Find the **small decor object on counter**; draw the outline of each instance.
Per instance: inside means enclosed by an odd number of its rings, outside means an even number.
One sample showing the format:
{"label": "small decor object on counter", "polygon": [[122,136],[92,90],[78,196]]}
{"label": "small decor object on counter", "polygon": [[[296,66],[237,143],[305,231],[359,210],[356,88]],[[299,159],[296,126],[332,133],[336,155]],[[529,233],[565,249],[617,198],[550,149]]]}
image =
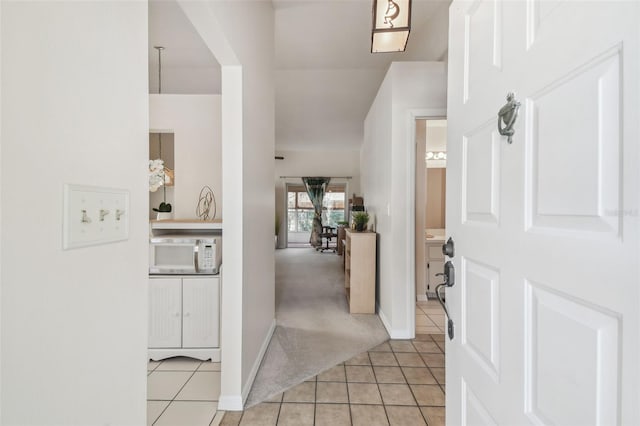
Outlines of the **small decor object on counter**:
{"label": "small decor object on counter", "polygon": [[369,220],[369,214],[366,212],[354,212],[353,215],[353,221],[355,226],[355,230],[359,232],[365,231]]}
{"label": "small decor object on counter", "polygon": [[210,210],[213,202],[213,215],[210,219],[215,219],[217,212],[217,207],[214,194],[211,188],[205,185],[200,191],[199,198],[196,210],[196,214],[200,219],[204,221],[209,220]]}

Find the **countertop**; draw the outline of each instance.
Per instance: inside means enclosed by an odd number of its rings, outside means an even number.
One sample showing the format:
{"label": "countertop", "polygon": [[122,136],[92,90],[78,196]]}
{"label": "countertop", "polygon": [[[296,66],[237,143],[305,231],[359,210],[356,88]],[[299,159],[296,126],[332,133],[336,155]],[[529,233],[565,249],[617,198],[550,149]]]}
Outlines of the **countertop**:
{"label": "countertop", "polygon": [[444,242],[446,238],[446,234],[445,229],[425,229],[425,242]]}

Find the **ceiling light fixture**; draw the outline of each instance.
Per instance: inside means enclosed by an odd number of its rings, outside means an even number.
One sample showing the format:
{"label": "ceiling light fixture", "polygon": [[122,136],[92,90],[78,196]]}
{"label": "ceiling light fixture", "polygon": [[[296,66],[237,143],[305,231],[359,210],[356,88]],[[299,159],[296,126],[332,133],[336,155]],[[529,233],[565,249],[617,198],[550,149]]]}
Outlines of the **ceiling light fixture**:
{"label": "ceiling light fixture", "polygon": [[405,51],[410,31],[411,9],[411,0],[373,0],[373,21],[371,53],[396,52],[400,52]]}
{"label": "ceiling light fixture", "polygon": [[447,156],[446,152],[442,151],[427,151],[425,155],[425,160],[429,161],[430,160],[446,160]]}

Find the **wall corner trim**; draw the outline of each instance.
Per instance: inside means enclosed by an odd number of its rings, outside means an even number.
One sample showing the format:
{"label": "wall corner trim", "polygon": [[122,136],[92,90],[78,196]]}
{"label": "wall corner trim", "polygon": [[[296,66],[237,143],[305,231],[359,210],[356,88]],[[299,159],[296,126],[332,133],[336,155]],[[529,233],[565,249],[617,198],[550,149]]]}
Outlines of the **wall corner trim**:
{"label": "wall corner trim", "polygon": [[249,393],[252,387],[258,371],[270,342],[276,327],[276,322],[275,318],[274,318],[262,344],[258,355],[256,359],[249,375],[248,379],[243,388],[242,393],[242,407],[246,403]]}
{"label": "wall corner trim", "polygon": [[376,304],[378,315],[384,326],[387,330],[391,339],[412,339],[416,337],[414,333],[408,328],[395,328],[391,327],[389,320],[378,304]]}
{"label": "wall corner trim", "polygon": [[390,323],[387,317],[381,309],[378,303],[377,308],[378,315],[383,323],[391,339],[411,339],[415,338],[415,334],[408,328],[402,328],[396,329],[392,328]]}
{"label": "wall corner trim", "polygon": [[243,411],[243,400],[241,395],[220,395],[218,403],[218,410],[223,411]]}

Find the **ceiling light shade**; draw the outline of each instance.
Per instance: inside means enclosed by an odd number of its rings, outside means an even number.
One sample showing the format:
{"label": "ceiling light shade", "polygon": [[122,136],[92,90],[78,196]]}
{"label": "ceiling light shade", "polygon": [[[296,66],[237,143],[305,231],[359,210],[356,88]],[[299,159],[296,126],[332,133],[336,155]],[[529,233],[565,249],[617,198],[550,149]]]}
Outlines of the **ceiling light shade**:
{"label": "ceiling light shade", "polygon": [[410,31],[411,9],[411,0],[373,0],[373,21],[371,53],[394,52],[400,52],[405,51]]}
{"label": "ceiling light shade", "polygon": [[447,156],[446,152],[442,151],[427,151],[425,154],[425,160],[429,161],[430,160],[446,160]]}

